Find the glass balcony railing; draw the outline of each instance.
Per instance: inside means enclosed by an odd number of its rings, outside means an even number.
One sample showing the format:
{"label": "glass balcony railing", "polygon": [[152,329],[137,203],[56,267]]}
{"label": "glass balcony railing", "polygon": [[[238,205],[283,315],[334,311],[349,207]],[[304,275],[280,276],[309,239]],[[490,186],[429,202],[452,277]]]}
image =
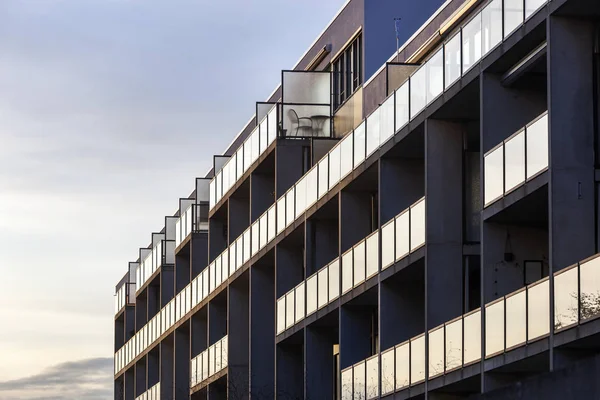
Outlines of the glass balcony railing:
{"label": "glass balcony railing", "polygon": [[193,387],[203,382],[226,368],[228,364],[228,336],[224,336],[224,337],[197,356],[192,359],[190,363],[190,387]]}
{"label": "glass balcony railing", "polygon": [[[425,363],[428,363],[428,379],[433,379],[465,366],[481,361],[482,355],[481,341],[482,327],[481,309],[477,309],[428,331],[429,355],[425,351],[425,335],[421,334],[403,343],[381,352],[380,359],[381,378],[378,383],[369,379],[369,370],[373,376],[377,376],[377,365],[373,360],[379,356],[373,356],[342,371],[342,399],[352,399],[352,393],[367,398],[377,397],[377,384],[382,397],[425,381]],[[544,338],[550,334],[550,289],[549,280],[547,277],[485,305],[485,348],[482,356],[487,359]],[[600,316],[600,253],[590,258],[554,274],[554,331],[558,332],[578,325]]]}
{"label": "glass balcony railing", "polygon": [[160,394],[160,382],[158,382],[141,395],[137,397],[136,396],[136,400],[159,400],[161,399]]}
{"label": "glass balcony railing", "polygon": [[139,264],[136,269],[136,290],[140,290],[143,286],[162,265],[173,265],[175,257],[175,242],[172,240],[159,239],[155,245],[150,249],[141,249],[146,254]]}
{"label": "glass balcony railing", "polygon": [[485,206],[488,206],[544,171],[548,168],[548,116],[546,112],[522,129],[484,155],[484,190]]}
{"label": "glass balcony railing", "polygon": [[175,225],[175,247],[177,247],[186,240],[189,235],[193,232],[206,231],[208,230],[208,224],[207,213],[202,211],[203,204],[192,203],[196,200],[187,200],[187,205],[176,222]]}
{"label": "glass balcony railing", "polygon": [[118,314],[126,305],[130,305],[135,304],[136,297],[135,296],[135,283],[125,282],[119,288],[116,293],[115,298],[115,314]]}
{"label": "glass balcony railing", "polygon": [[[361,284],[379,272],[379,229],[358,243],[345,253],[325,266],[277,300],[277,334],[281,333],[338,298],[341,293],[345,293]],[[382,248],[382,269],[388,267],[396,260],[401,259],[420,247],[425,243],[425,224],[424,215],[425,199],[422,198],[383,227],[381,232]],[[390,225],[394,228],[396,219],[407,217],[406,222],[396,235],[394,231],[383,230]],[[399,252],[397,259],[394,254],[394,249],[399,245],[393,245],[397,240],[401,241],[405,240],[407,252]],[[389,256],[389,249],[385,249],[385,244],[391,244],[392,261],[387,264],[383,264],[384,253]],[[410,215],[413,215],[412,225],[413,232],[410,228]],[[342,279],[340,284],[340,273]]]}

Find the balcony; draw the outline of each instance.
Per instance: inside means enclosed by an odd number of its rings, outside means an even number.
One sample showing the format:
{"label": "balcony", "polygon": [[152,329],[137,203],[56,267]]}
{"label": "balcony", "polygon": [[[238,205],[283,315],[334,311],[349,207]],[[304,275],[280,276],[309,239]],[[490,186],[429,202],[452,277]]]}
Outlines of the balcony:
{"label": "balcony", "polygon": [[192,359],[190,363],[190,387],[193,388],[198,385],[203,383],[227,368],[228,362],[228,336],[224,336],[224,337],[197,356]]}
{"label": "balcony", "polygon": [[130,263],[128,273],[123,277],[119,283],[116,288],[115,301],[115,315],[119,314],[120,311],[127,305],[135,305],[136,299],[136,279],[135,269],[136,263]]}
{"label": "balcony", "polygon": [[136,400],[160,400],[160,382],[158,382],[141,395],[137,397],[136,396]]}
{"label": "balcony", "polygon": [[192,232],[208,231],[208,214],[204,202],[191,199],[182,199],[180,202],[180,215],[175,224],[175,248],[179,248],[180,245],[185,242]]}
{"label": "balcony", "polygon": [[140,249],[140,262],[137,267],[136,272],[136,291],[140,291],[145,285],[163,265],[173,265],[175,256],[175,241],[171,240],[165,240],[165,234],[152,234],[152,246],[149,248]]}

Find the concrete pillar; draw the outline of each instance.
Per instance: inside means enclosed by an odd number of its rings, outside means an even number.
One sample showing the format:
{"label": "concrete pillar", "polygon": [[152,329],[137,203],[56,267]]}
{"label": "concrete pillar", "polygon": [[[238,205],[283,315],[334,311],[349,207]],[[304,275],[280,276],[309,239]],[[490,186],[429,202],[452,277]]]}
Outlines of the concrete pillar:
{"label": "concrete pillar", "polygon": [[218,217],[214,217],[209,219],[209,230],[210,234],[209,241],[209,262],[212,262],[215,258],[221,254],[223,250],[227,247],[227,225],[226,216],[220,215]]}
{"label": "concrete pillar", "polygon": [[160,365],[161,399],[173,399],[175,395],[174,374],[174,333],[162,340],[160,344]]}
{"label": "concrete pillar", "polygon": [[147,371],[148,387],[151,387],[160,381],[160,351],[158,348],[154,348],[151,352],[148,353],[147,360]]}
{"label": "concrete pillar", "polygon": [[229,325],[228,330],[228,347],[227,351],[228,367],[228,388],[229,398],[242,400],[249,398],[249,355],[250,351],[249,346],[249,329],[250,325],[249,316],[250,299],[249,294],[249,272],[246,272],[235,280],[229,287],[228,316]]}
{"label": "concrete pillar", "polygon": [[166,266],[161,267],[161,272],[160,276],[161,282],[160,289],[161,287],[161,308],[167,304],[174,298],[175,292],[175,277],[174,266],[165,267]]}
{"label": "concrete pillar", "polygon": [[[279,400],[295,400],[304,398],[304,379],[303,356],[303,343],[287,343],[281,343],[276,346],[276,394],[275,398]],[[256,396],[257,399],[268,398],[272,398]]]}
{"label": "concrete pillar", "polygon": [[228,231],[229,237],[229,244],[237,238],[247,229],[250,224],[250,203],[249,198],[245,198],[232,196],[229,200],[228,205],[229,206],[228,213],[228,219],[229,227]]}
{"label": "concrete pillar", "polygon": [[304,155],[307,147],[300,141],[279,141],[275,150],[276,154],[275,161],[275,188],[276,198],[278,198],[297,182],[298,179],[303,175],[305,166]]}
{"label": "concrete pillar", "polygon": [[276,299],[287,293],[290,290],[298,284],[305,278],[304,267],[304,255],[301,247],[292,246],[280,243],[275,250],[276,268]]}
{"label": "concrete pillar", "polygon": [[120,398],[123,400],[135,400],[135,375],[134,368],[130,368],[125,372],[124,377],[124,384],[123,386],[124,390],[123,397]]}
{"label": "concrete pillar", "polygon": [[253,172],[250,178],[250,217],[252,222],[256,221],[274,202],[275,199],[274,194],[274,176],[270,175]]}
{"label": "concrete pillar", "polygon": [[208,322],[207,307],[203,307],[191,317],[191,358],[195,357],[201,353],[208,348]]}
{"label": "concrete pillar", "polygon": [[185,250],[181,251],[176,255],[175,274],[175,293],[179,293],[190,281],[191,272],[190,263],[190,246],[186,246]]}
{"label": "concrete pillar", "polygon": [[174,335],[175,345],[174,343],[175,374],[175,378],[174,382],[175,386],[174,400],[189,400],[190,382],[190,331],[190,325],[188,323],[181,326],[175,331]]}
{"label": "concrete pillar", "polygon": [[208,305],[208,330],[209,346],[217,342],[227,334],[227,292],[222,292],[219,296],[214,298]]}
{"label": "concrete pillar", "polygon": [[382,225],[389,221],[423,196],[425,192],[424,165],[424,159],[403,158],[400,157],[396,158],[381,158],[379,163],[380,185],[380,214]]}
{"label": "concrete pillar", "polygon": [[138,331],[146,324],[148,320],[147,307],[148,306],[147,302],[147,291],[143,291],[140,296],[137,296],[136,301],[135,314],[136,312],[136,330]]}
{"label": "concrete pillar", "polygon": [[202,232],[193,234],[191,240],[191,251],[190,255],[191,265],[191,278],[192,280],[197,276],[207,267],[208,263],[208,232]]}
{"label": "concrete pillar", "polygon": [[339,223],[337,219],[325,219],[321,220],[311,219],[306,221],[306,275],[309,276],[327,264],[339,255]]}
{"label": "concrete pillar", "polygon": [[340,202],[339,214],[340,226],[340,239],[341,253],[343,253],[371,233],[373,225],[373,196],[368,192],[356,192],[342,191],[339,196]]}
{"label": "concrete pillar", "polygon": [[321,328],[309,326],[305,330],[305,399],[326,399],[331,398],[334,388],[336,374],[334,374],[334,360],[333,349],[334,341],[331,336],[331,329],[326,327]]}
{"label": "concrete pillar", "polygon": [[143,358],[137,362],[134,367],[135,369],[135,397],[139,396],[144,393],[147,389],[147,375],[146,360],[147,359]]}
{"label": "concrete pillar", "polygon": [[340,308],[340,362],[341,370],[358,362],[365,359],[371,355],[372,351],[371,345],[372,311],[371,307],[344,305]]}

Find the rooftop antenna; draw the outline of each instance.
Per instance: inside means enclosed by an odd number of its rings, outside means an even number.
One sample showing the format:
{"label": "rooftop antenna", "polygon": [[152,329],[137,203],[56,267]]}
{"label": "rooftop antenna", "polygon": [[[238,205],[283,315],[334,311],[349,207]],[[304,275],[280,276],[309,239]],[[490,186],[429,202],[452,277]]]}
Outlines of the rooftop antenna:
{"label": "rooftop antenna", "polygon": [[394,18],[395,29],[397,48],[397,62],[399,62],[399,51],[400,31],[400,24],[401,18],[397,17],[398,18]]}

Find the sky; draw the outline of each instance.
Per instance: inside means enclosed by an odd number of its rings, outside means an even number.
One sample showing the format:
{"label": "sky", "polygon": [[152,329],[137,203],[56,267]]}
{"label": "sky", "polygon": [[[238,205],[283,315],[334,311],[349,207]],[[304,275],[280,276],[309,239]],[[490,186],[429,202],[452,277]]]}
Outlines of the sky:
{"label": "sky", "polygon": [[165,216],[176,212],[179,198],[192,192],[195,178],[208,172],[213,154],[220,154],[254,113],[255,101],[264,101],[279,83],[281,69],[290,69],[343,4],[345,0],[0,0],[0,400],[27,399],[112,399],[114,287],[138,255],[138,248],[149,245],[151,232],[161,230]]}

